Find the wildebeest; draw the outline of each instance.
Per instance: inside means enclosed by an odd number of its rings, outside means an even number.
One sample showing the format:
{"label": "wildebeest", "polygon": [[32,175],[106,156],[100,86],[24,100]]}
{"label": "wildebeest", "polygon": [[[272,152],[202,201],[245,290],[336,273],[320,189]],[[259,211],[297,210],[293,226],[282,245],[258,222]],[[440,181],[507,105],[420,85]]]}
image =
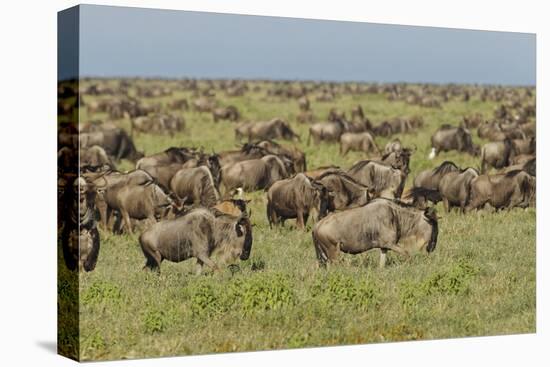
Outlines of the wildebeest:
{"label": "wildebeest", "polygon": [[535,195],[536,179],[525,171],[517,170],[502,174],[491,175],[483,174],[471,181],[471,186],[470,199],[466,209],[468,211],[476,209],[481,209],[487,202],[496,209],[519,207],[523,208],[527,207],[534,201]]}
{"label": "wildebeest", "polygon": [[153,114],[155,115],[141,116],[131,120],[131,124],[132,132],[136,132],[160,134],[168,133],[171,136],[178,132],[185,130],[185,121],[182,117],[168,114]]}
{"label": "wildebeest", "polygon": [[400,170],[406,174],[410,172],[409,166],[410,158],[413,152],[410,148],[404,148],[403,149],[384,154],[381,158],[380,161],[385,164],[392,166],[392,167]]}
{"label": "wildebeest", "polygon": [[529,154],[535,154],[536,152],[536,141],[535,137],[532,137],[528,139],[513,139],[512,141],[514,153],[514,155]]}
{"label": "wildebeest", "polygon": [[533,157],[530,159],[525,161],[521,161],[521,163],[520,163],[506,167],[503,171],[503,173],[506,173],[517,170],[522,170],[534,177],[536,176],[536,159],[537,158]]}
{"label": "wildebeest", "polygon": [[447,152],[452,150],[456,150],[460,152],[465,152],[471,155],[478,155],[480,147],[473,144],[471,134],[465,127],[455,127],[448,125],[443,125],[432,135],[431,139],[432,149],[429,158],[432,159],[441,151]]}
{"label": "wildebeest", "polygon": [[250,141],[254,140],[275,139],[294,140],[299,141],[300,137],[293,131],[287,122],[279,118],[275,118],[269,121],[246,123],[241,124],[235,128],[235,137],[239,140],[245,136]]}
{"label": "wildebeest", "polygon": [[[114,158],[117,162],[124,158],[134,162],[143,157],[143,154],[137,150],[131,137],[127,134],[125,130],[114,125],[110,124],[105,124],[101,125],[91,124],[83,128],[80,135],[81,139],[90,139],[89,145],[99,145],[104,148],[107,153]],[[85,137],[87,133],[89,137]]]}
{"label": "wildebeest", "polygon": [[380,198],[372,201],[364,206],[331,214],[318,222],[313,229],[312,237],[318,261],[322,265],[336,260],[340,251],[352,254],[358,254],[377,247],[381,250],[380,267],[384,267],[388,250],[392,250],[400,254],[408,255],[412,252],[426,249],[429,253],[435,249],[438,235],[438,225],[436,213],[433,208],[420,210],[399,202]]}
{"label": "wildebeest", "polygon": [[100,239],[97,227],[97,217],[95,205],[95,201],[96,191],[93,185],[89,183],[82,177],[78,177],[66,191],[64,201],[68,209],[65,215],[65,219],[61,237],[63,254],[66,266],[70,270],[77,270],[83,269],[88,272],[94,270],[96,265],[100,249]]}
{"label": "wildebeest", "polygon": [[102,167],[106,165],[112,169],[116,169],[115,165],[104,149],[100,145],[95,145],[88,148],[80,149],[80,166]]}
{"label": "wildebeest", "polygon": [[399,151],[403,149],[403,146],[399,138],[397,138],[388,142],[385,146],[384,150],[384,154],[387,154],[395,151]]}
{"label": "wildebeest", "polygon": [[314,144],[319,144],[320,141],[334,142],[338,141],[341,135],[347,130],[348,126],[347,122],[344,120],[338,119],[333,121],[316,123],[312,125],[309,129],[308,141],[307,142],[309,146],[311,138],[313,138]]}
{"label": "wildebeest", "polygon": [[302,111],[309,111],[310,109],[310,103],[309,99],[305,96],[298,98],[299,109]]}
{"label": "wildebeest", "polygon": [[214,100],[210,98],[201,97],[192,101],[192,106],[195,111],[200,112],[210,112],[215,108],[216,104],[215,100]]}
{"label": "wildebeest", "polygon": [[467,168],[462,170],[450,172],[444,175],[441,179],[438,186],[438,190],[442,198],[446,211],[450,212],[451,208],[457,206],[459,207],[463,213],[470,199],[470,188],[472,180],[479,176],[479,173],[474,168]]}
{"label": "wildebeest", "polygon": [[238,216],[246,214],[250,217],[251,213],[249,212],[247,213],[247,204],[251,200],[235,199],[226,199],[221,201],[212,208],[218,210],[223,213],[234,216]]}
{"label": "wildebeest", "polygon": [[218,265],[211,259],[211,255],[216,252],[221,252],[224,262],[228,260],[232,261],[238,257],[242,260],[248,260],[252,246],[252,229],[249,218],[245,215],[238,217],[222,214],[217,214],[205,208],[196,208],[177,218],[156,223],[141,234],[139,241],[146,260],[145,268],[160,271],[161,262],[165,260],[179,262],[196,257],[198,266],[197,273],[201,272],[204,264],[214,270],[219,270]]}
{"label": "wildebeest", "polygon": [[328,190],[323,185],[312,180],[302,173],[299,173],[292,178],[276,181],[269,189],[267,193],[267,216],[270,226],[274,224],[284,224],[285,219],[292,219],[296,218],[296,224],[298,229],[305,229],[305,225],[311,212],[317,212],[319,219],[324,217],[327,213],[329,206],[330,195]]}
{"label": "wildebeest", "polygon": [[335,165],[329,165],[327,166],[322,166],[305,172],[306,176],[307,176],[313,179],[316,179],[323,174],[327,172],[334,171],[341,171],[340,167]]}
{"label": "wildebeest", "polygon": [[240,114],[236,107],[232,105],[229,106],[220,108],[216,108],[212,111],[213,121],[217,122],[221,120],[228,120],[232,122],[237,122],[240,118]]}
{"label": "wildebeest", "polygon": [[344,172],[332,170],[324,173],[317,177],[317,181],[327,188],[331,194],[332,197],[330,201],[331,207],[328,209],[335,210],[342,210],[364,205],[370,200],[370,195],[368,187],[360,183]]}
{"label": "wildebeest", "polygon": [[503,141],[494,142],[490,142],[482,146],[481,153],[481,173],[485,173],[488,166],[498,169],[502,168],[506,166],[510,165],[511,160],[514,156],[515,152],[513,144],[511,140],[507,138]]}
{"label": "wildebeest", "polygon": [[169,188],[181,199],[185,199],[185,203],[188,204],[200,205],[206,207],[211,207],[217,204],[219,197],[218,189],[215,182],[213,175],[208,167],[204,166],[192,168],[185,168],[178,171],[171,180]]}
{"label": "wildebeest", "polygon": [[282,160],[278,157],[274,155],[268,155],[258,159],[253,159],[226,165],[222,167],[222,182],[226,192],[227,192],[239,187],[246,191],[252,191],[269,187],[274,182],[288,177],[288,170]]}
{"label": "wildebeest", "polygon": [[122,219],[126,232],[131,234],[133,231],[131,219],[140,220],[147,220],[150,224],[167,215],[170,209],[176,209],[174,201],[161,187],[154,183],[143,185],[131,185],[124,182],[121,182],[107,187],[103,196],[107,207],[106,217],[109,218],[112,210],[121,215],[117,219],[113,228],[115,233],[121,231],[120,222]]}
{"label": "wildebeest", "polygon": [[372,192],[374,197],[383,197],[392,199],[401,197],[407,176],[406,173],[383,163],[373,161],[365,160],[357,163],[348,170],[348,174],[356,180],[369,188]]}
{"label": "wildebeest", "polygon": [[255,145],[264,149],[271,154],[287,156],[293,161],[294,165],[293,172],[303,172],[307,170],[306,158],[305,154],[301,150],[294,146],[284,146],[279,144],[272,140],[263,140],[255,143]]}
{"label": "wildebeest", "polygon": [[374,138],[371,133],[367,132],[362,132],[360,133],[343,133],[340,137],[340,153],[345,156],[349,151],[361,151],[365,153],[369,153],[372,152],[380,156],[380,151],[375,142]]}
{"label": "wildebeest", "polygon": [[459,171],[460,169],[456,164],[450,161],[444,161],[438,166],[433,169],[421,171],[413,180],[413,187],[423,188],[431,190],[438,190],[440,179],[445,175],[450,172]]}
{"label": "wildebeest", "polygon": [[165,165],[173,163],[178,163],[182,164],[196,157],[196,152],[192,151],[188,148],[182,147],[170,147],[162,152],[158,153],[139,159],[136,164],[136,169],[141,169],[144,167],[150,166]]}

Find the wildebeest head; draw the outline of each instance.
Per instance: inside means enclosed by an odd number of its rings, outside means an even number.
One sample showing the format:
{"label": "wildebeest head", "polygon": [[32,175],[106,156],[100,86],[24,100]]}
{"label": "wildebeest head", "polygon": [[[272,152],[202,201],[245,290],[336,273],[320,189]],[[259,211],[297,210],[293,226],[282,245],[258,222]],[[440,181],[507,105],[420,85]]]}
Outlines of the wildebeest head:
{"label": "wildebeest head", "polygon": [[279,127],[280,129],[280,134],[282,138],[288,140],[292,140],[300,142],[301,140],[300,136],[295,133],[285,121],[280,120],[281,122]]}
{"label": "wildebeest head", "polygon": [[462,142],[465,151],[471,155],[474,156],[479,156],[480,152],[481,149],[479,145],[474,145],[473,142],[471,134],[469,130],[463,127],[459,127],[457,130],[457,133]]}
{"label": "wildebeest head", "polygon": [[432,231],[429,242],[426,248],[428,253],[434,251],[437,243],[438,233],[438,220],[436,211],[434,207],[429,207],[424,210],[423,218],[432,226]]}
{"label": "wildebeest head", "polygon": [[239,218],[235,226],[235,230],[238,238],[244,236],[244,240],[242,249],[240,255],[240,260],[247,260],[250,256],[253,238],[252,240],[252,229],[250,221],[246,212]]}
{"label": "wildebeest head", "polygon": [[164,151],[168,156],[169,157],[171,162],[178,163],[184,163],[188,160],[192,158],[193,158],[193,156],[189,151],[187,148],[170,147]]}
{"label": "wildebeest head", "polygon": [[83,226],[85,226],[91,223],[95,220],[95,198],[97,193],[93,184],[86,181],[83,177],[79,177],[74,181],[73,186],[74,192],[78,193],[78,201],[74,201],[73,205],[78,206],[75,211],[79,213],[78,223]]}
{"label": "wildebeest head", "polygon": [[275,181],[289,177],[288,171],[285,164],[282,159],[277,156],[273,155],[267,155],[261,159],[269,165],[269,178],[271,182],[275,182]]}
{"label": "wildebeest head", "polygon": [[393,151],[384,155],[381,160],[391,165],[392,167],[400,170],[407,174],[410,172],[409,167],[410,156],[412,155],[412,150],[408,148],[404,148],[397,151]]}
{"label": "wildebeest head", "polygon": [[216,187],[220,187],[219,186],[221,179],[221,166],[219,158],[219,155],[214,153],[214,154],[208,156],[207,162],[208,161],[207,165],[210,170],[214,180]]}
{"label": "wildebeest head", "polygon": [[329,210],[333,210],[334,206],[334,194],[321,183],[316,181],[311,181],[312,186],[316,189],[315,196],[315,201],[318,201],[318,220],[322,219],[327,215]]}

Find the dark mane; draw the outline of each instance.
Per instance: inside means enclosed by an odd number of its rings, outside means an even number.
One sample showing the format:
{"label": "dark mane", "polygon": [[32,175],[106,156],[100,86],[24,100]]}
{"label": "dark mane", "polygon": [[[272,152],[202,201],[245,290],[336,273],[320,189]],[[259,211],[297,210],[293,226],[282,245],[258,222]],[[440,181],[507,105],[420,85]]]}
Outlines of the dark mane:
{"label": "dark mane", "polygon": [[373,162],[370,160],[362,160],[364,161],[360,161],[353,165],[348,171],[348,172],[357,171],[361,169],[371,162]]}
{"label": "dark mane", "polygon": [[522,172],[525,172],[522,170],[513,170],[511,171],[506,173],[505,176],[505,177],[510,178],[508,177],[513,177]]}
{"label": "dark mane", "polygon": [[477,168],[471,167],[467,167],[465,168],[460,170],[460,173],[463,173],[470,169],[474,170],[478,175],[480,174],[479,170]]}
{"label": "dark mane", "polygon": [[361,187],[366,188],[368,187],[359,182],[345,172],[340,170],[333,170],[331,171],[327,171],[320,175],[316,180],[321,180],[326,177],[332,175],[336,175],[345,179]]}
{"label": "dark mane", "polygon": [[454,163],[450,161],[445,161],[442,163],[437,167],[432,170],[433,174],[445,174],[449,172],[454,171],[460,170],[460,168]]}

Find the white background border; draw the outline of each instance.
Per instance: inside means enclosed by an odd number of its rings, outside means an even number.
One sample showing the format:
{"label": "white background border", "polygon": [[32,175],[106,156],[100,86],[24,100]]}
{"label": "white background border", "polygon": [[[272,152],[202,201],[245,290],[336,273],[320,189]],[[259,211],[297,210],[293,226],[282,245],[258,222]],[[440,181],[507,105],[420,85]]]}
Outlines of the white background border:
{"label": "white background border", "polygon": [[[2,1],[0,16],[1,54],[0,58],[1,156],[2,168],[0,198],[1,227],[0,256],[0,334],[1,340],[0,365],[61,366],[75,363],[55,355],[56,321],[56,87],[56,12],[79,3],[72,1],[14,1]],[[538,178],[537,239],[537,335],[473,338],[433,341],[380,344],[357,346],[155,359],[108,363],[109,366],[173,366],[185,364],[191,366],[223,365],[260,366],[295,364],[315,365],[364,364],[441,366],[488,365],[508,366],[545,365],[549,363],[548,281],[549,263],[545,243],[549,236],[543,224],[548,225],[548,194],[544,192],[547,183],[548,131],[549,79],[542,66],[550,67],[548,11],[544,1],[454,1],[347,1],[259,0],[119,1],[95,1],[95,4],[118,5],[322,19],[344,20],[537,33],[537,125],[539,163]],[[520,242],[509,246],[522,246]]]}

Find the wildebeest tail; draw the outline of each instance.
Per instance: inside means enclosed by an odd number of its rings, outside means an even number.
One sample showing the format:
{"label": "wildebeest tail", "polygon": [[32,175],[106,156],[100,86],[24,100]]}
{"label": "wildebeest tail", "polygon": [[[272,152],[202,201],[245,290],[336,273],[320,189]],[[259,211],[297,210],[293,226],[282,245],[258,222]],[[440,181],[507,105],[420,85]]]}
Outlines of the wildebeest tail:
{"label": "wildebeest tail", "polygon": [[317,259],[319,262],[320,266],[326,266],[326,264],[328,260],[328,258],[325,252],[322,248],[321,243],[317,236],[315,229],[312,232],[312,236],[315,249],[316,253]]}

